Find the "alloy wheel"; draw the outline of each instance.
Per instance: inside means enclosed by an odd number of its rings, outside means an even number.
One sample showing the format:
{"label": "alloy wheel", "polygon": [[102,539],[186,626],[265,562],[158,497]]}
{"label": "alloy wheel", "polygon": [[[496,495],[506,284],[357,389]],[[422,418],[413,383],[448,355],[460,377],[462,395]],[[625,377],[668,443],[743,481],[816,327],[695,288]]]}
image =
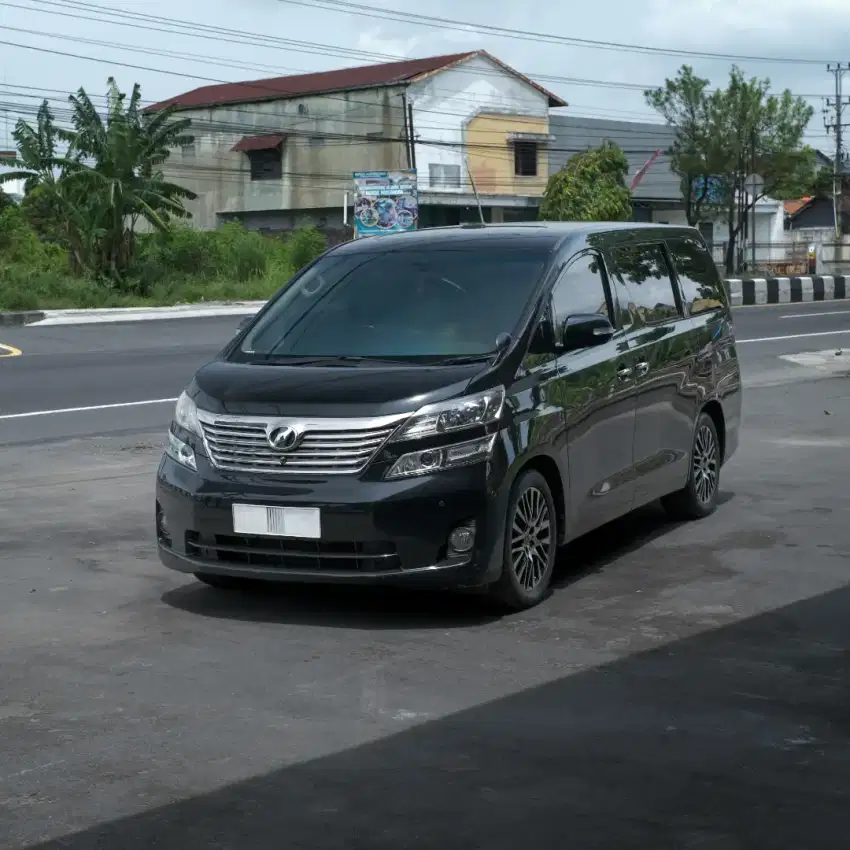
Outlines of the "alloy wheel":
{"label": "alloy wheel", "polygon": [[714,496],[718,485],[718,475],[719,457],[718,444],[712,429],[704,423],[698,430],[694,446],[692,465],[695,494],[702,504],[708,504]]}
{"label": "alloy wheel", "polygon": [[533,591],[540,583],[547,571],[552,547],[551,519],[548,502],[542,491],[532,486],[525,489],[517,500],[512,521],[511,536],[511,563],[512,569],[520,585],[527,591]]}

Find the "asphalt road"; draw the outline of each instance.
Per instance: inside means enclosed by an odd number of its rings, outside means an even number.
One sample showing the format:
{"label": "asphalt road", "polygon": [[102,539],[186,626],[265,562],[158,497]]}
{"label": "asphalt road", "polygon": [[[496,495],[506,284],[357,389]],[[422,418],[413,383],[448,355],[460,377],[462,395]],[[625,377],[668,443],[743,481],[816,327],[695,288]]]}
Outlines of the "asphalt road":
{"label": "asphalt road", "polygon": [[[171,404],[3,419],[4,415],[174,397],[198,364],[223,345],[236,322],[198,320],[136,325],[3,330],[0,343],[23,352],[0,360],[0,846],[7,850],[246,850],[388,850],[560,848],[694,850],[845,849],[850,822],[850,530],[845,476],[850,438],[850,390],[838,346],[850,344],[850,314],[827,304],[736,311],[747,385],[741,450],[724,470],[718,513],[699,523],[673,525],[653,506],[579,541],[564,552],[551,598],[531,612],[501,618],[478,597],[291,587],[257,594],[223,595],[161,568],[154,553],[151,520],[152,481]],[[786,360],[807,352],[824,352],[820,360]]]}
{"label": "asphalt road", "polygon": [[[17,348],[21,356],[0,356],[0,445],[33,443],[47,439],[163,430],[169,421],[173,401],[200,365],[214,357],[235,332],[239,318],[219,318],[88,325],[11,328],[0,330],[0,355]],[[752,386],[800,379],[801,366],[781,359],[782,355],[846,347],[850,360],[850,307],[837,302],[736,309],[735,320],[746,383]]]}

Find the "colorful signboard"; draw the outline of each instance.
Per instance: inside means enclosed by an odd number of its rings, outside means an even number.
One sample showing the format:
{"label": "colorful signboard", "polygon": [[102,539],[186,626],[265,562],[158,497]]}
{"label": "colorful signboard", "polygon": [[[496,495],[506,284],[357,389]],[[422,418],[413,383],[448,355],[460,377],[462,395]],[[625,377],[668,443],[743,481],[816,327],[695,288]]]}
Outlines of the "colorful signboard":
{"label": "colorful signboard", "polygon": [[354,228],[355,238],[384,234],[394,232],[416,230],[418,223],[418,199],[417,176],[415,169],[394,171],[354,172],[353,177],[355,185],[354,206]]}

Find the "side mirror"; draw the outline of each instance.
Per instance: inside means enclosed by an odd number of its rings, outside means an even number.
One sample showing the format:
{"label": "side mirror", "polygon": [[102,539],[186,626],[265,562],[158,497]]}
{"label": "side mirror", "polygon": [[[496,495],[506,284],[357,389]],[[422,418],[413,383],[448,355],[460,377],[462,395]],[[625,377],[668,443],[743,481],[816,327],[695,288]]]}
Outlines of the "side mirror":
{"label": "side mirror", "polygon": [[562,350],[567,352],[600,345],[610,340],[615,333],[615,329],[607,318],[599,314],[581,314],[568,317],[563,327]]}

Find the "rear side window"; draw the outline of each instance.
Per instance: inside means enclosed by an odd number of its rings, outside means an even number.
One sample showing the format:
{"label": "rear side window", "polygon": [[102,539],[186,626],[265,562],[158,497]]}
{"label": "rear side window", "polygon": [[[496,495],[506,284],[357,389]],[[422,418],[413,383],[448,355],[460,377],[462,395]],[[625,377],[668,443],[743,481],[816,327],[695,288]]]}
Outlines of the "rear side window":
{"label": "rear side window", "polygon": [[628,293],[629,312],[632,318],[643,324],[655,324],[678,318],[680,314],[670,269],[661,244],[616,246],[612,251],[613,271]]}
{"label": "rear side window", "polygon": [[690,316],[725,308],[723,285],[713,261],[707,250],[695,239],[682,237],[667,241],[668,249],[681,285]]}

